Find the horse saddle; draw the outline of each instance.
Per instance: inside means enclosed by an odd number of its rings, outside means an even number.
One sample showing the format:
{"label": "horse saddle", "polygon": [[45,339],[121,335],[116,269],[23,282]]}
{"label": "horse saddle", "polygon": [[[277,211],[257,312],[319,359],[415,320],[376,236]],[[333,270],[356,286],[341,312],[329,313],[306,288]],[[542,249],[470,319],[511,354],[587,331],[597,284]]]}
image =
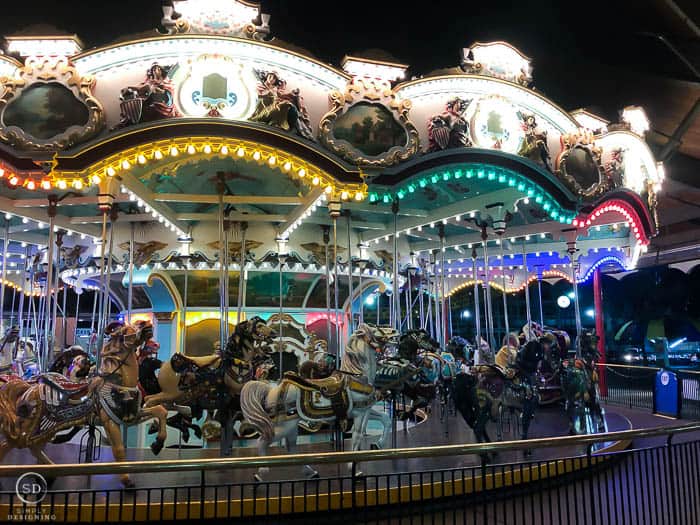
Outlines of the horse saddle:
{"label": "horse saddle", "polygon": [[288,380],[303,390],[310,390],[317,391],[327,397],[331,397],[336,396],[345,389],[347,381],[350,376],[335,372],[328,377],[316,379],[306,379],[294,372],[289,371],[284,373],[284,379]]}
{"label": "horse saddle", "polygon": [[183,389],[190,388],[196,385],[201,385],[207,383],[215,383],[218,378],[218,370],[221,364],[221,357],[216,354],[199,357],[190,357],[180,353],[175,353],[171,358],[171,365],[174,371],[180,375],[179,387]]}
{"label": "horse saddle", "polygon": [[70,380],[64,376],[58,373],[48,373],[40,377],[39,381],[54,390],[57,396],[70,401],[81,401],[88,390],[90,385],[86,382],[77,383]]}

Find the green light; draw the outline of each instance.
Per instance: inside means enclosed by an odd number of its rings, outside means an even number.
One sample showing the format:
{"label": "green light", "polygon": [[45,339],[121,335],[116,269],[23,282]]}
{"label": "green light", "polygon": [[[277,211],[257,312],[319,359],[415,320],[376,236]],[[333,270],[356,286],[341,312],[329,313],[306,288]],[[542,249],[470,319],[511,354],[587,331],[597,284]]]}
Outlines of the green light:
{"label": "green light", "polygon": [[399,190],[397,193],[397,195],[399,199],[403,199],[405,196],[405,192],[403,190]]}
{"label": "green light", "polygon": [[535,199],[536,203],[542,203],[543,199],[544,198],[540,195],[537,195]]}
{"label": "green light", "polygon": [[523,183],[519,183],[517,186],[518,191],[519,191],[523,192],[525,189],[525,185]]}
{"label": "green light", "polygon": [[555,210],[554,210],[550,212],[550,216],[554,219],[557,219],[559,215],[559,213]]}
{"label": "green light", "polygon": [[466,173],[466,177],[468,178],[472,178],[474,174],[473,171],[474,170],[467,170]]}
{"label": "green light", "polygon": [[448,181],[451,177],[451,173],[449,172],[444,172],[443,175],[443,180]]}
{"label": "green light", "polygon": [[414,193],[415,191],[415,186],[413,184],[409,184],[411,185],[408,185],[408,189],[409,193]]}
{"label": "green light", "polygon": [[495,172],[490,171],[488,174],[488,180],[490,181],[495,180],[496,177]]}
{"label": "green light", "polygon": [[533,197],[534,195],[534,189],[530,188],[528,188],[527,191],[527,196],[529,197]]}
{"label": "green light", "polygon": [[378,197],[376,193],[371,193],[369,196],[369,200],[371,203],[376,202]]}
{"label": "green light", "polygon": [[431,180],[433,184],[437,183],[439,179],[438,175],[434,174],[431,178]]}
{"label": "green light", "polygon": [[485,177],[485,172],[482,170],[478,170],[477,174],[477,178],[481,179]]}
{"label": "green light", "polygon": [[456,170],[454,173],[455,178],[458,179],[462,177],[462,173],[461,170]]}
{"label": "green light", "polygon": [[419,181],[419,185],[421,188],[425,188],[427,184],[427,180],[426,179],[422,179]]}
{"label": "green light", "polygon": [[508,182],[509,187],[514,187],[515,185],[515,179],[509,177]]}
{"label": "green light", "polygon": [[504,175],[499,175],[498,180],[499,183],[505,183],[506,181],[506,176]]}
{"label": "green light", "polygon": [[545,202],[543,206],[543,208],[546,212],[547,211],[550,209],[551,205],[549,202]]}
{"label": "green light", "polygon": [[385,203],[389,203],[391,200],[389,195],[388,194],[384,194],[383,198],[383,202]]}

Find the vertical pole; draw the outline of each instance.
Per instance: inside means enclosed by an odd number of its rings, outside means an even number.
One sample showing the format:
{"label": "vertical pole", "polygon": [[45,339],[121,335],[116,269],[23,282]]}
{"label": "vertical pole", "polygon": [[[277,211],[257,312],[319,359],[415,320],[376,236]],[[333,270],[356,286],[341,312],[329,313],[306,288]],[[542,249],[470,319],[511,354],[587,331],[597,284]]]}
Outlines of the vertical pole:
{"label": "vertical pole", "polygon": [[[328,348],[331,348],[332,338],[331,318],[330,293],[330,256],[329,252],[330,230],[327,226],[322,226],[323,234],[323,238],[325,249],[326,288],[326,307],[327,317],[326,322],[327,326]],[[339,351],[336,351],[336,367],[339,367],[340,363]]]}
{"label": "vertical pole", "polygon": [[376,324],[379,325],[380,323],[380,312],[381,300],[382,294],[377,289],[376,308],[377,308],[376,313],[377,317],[375,318],[377,319]]}
{"label": "vertical pole", "polygon": [[425,272],[422,270],[419,276],[418,287],[419,309],[419,327],[425,330],[425,316],[424,301],[423,280],[425,276]]}
{"label": "vertical pole", "polygon": [[542,275],[538,270],[537,282],[538,280],[538,291],[539,303],[540,325],[542,327],[544,327],[543,303],[542,298]]}
{"label": "vertical pole", "polygon": [[130,226],[129,255],[128,284],[127,314],[127,324],[131,324],[132,320],[133,298],[133,285],[134,263],[135,233],[135,223],[131,221]]}
{"label": "vertical pole", "polygon": [[67,347],[67,311],[67,298],[69,289],[68,284],[64,282],[63,286],[62,305],[62,322],[63,344],[63,348]]}
{"label": "vertical pole", "polygon": [[334,273],[334,313],[336,337],[338,342],[338,355],[340,356],[342,351],[343,345],[341,341],[341,329],[339,319],[339,283],[338,260],[338,249],[337,226],[337,215],[333,215],[333,227],[334,257],[333,263]]}
{"label": "vertical pole", "polygon": [[413,270],[409,269],[407,272],[407,277],[408,281],[407,288],[407,329],[412,331],[413,327],[413,307],[412,288],[412,284]]}
{"label": "vertical pole", "polygon": [[482,229],[482,242],[484,257],[484,283],[486,299],[486,309],[485,313],[486,317],[486,322],[488,337],[488,343],[493,352],[495,349],[494,329],[493,318],[493,313],[492,304],[489,275],[488,237],[486,233],[486,229],[485,225]]}
{"label": "vertical pole", "polygon": [[[362,275],[364,268],[360,264],[359,271],[359,309],[360,307],[359,314],[359,324],[364,323],[364,306],[362,282]],[[379,313],[379,304],[377,300],[376,307]],[[352,306],[351,308],[351,321],[352,319]],[[351,300],[351,306],[352,304],[352,298]]]}
{"label": "vertical pole", "polygon": [[575,253],[576,253],[575,241],[569,244],[568,250],[570,258],[570,267],[574,297],[574,307],[576,327],[576,355],[579,359],[581,356],[580,339],[582,332],[582,327],[580,313],[580,306],[577,282]]}
{"label": "vertical pole", "polygon": [[182,301],[183,299],[182,318],[182,331],[180,343],[180,351],[183,355],[186,350],[187,323],[186,319],[188,304],[188,283],[190,260],[189,252],[185,259],[184,270],[184,287]]}
{"label": "vertical pole", "polygon": [[[92,345],[93,335],[95,338],[95,352],[97,366],[99,367],[100,360],[99,358],[101,351],[101,342],[103,339],[103,333],[104,329],[103,322],[103,302],[102,297],[105,292],[105,284],[104,280],[105,274],[107,238],[107,218],[110,206],[106,205],[101,208],[103,215],[101,241],[100,248],[100,269],[99,290],[94,290],[96,305],[98,298],[98,292],[100,297],[99,306],[97,331],[91,333],[90,345]],[[93,308],[93,322],[92,326],[94,329],[95,308]],[[89,346],[88,353],[91,353],[91,349]]]}
{"label": "vertical pole", "polygon": [[[50,357],[51,347],[52,346],[50,334],[51,313],[50,302],[52,294],[53,274],[54,227],[55,212],[49,211],[49,230],[47,248],[47,267],[45,291],[43,349],[40,368],[42,372],[47,370]],[[51,210],[51,197],[49,197],[50,202],[49,207]]]}
{"label": "vertical pole", "polygon": [[523,262],[523,267],[525,271],[525,287],[526,313],[526,320],[528,328],[528,333],[530,332],[531,322],[531,309],[529,289],[529,271],[527,263],[527,256],[525,242],[523,238],[523,248],[522,252]]}
{"label": "vertical pole", "polygon": [[23,266],[20,281],[20,298],[18,310],[18,323],[19,332],[18,337],[21,342],[23,335],[24,308],[25,296],[27,293],[26,282],[27,284],[27,266],[29,258],[29,248],[27,247],[24,252],[24,257],[22,261]]}
{"label": "vertical pole", "polygon": [[[225,334],[227,321],[225,307],[225,274],[226,270],[225,265],[225,252],[229,247],[225,245],[224,224],[224,201],[223,203],[224,183],[220,180],[217,184],[218,195],[219,199],[218,206],[219,247],[219,252],[218,256],[219,262],[219,283],[220,321],[219,334],[220,348],[223,352],[226,342]],[[222,441],[222,451],[224,446]]]}
{"label": "vertical pole", "polygon": [[[58,270],[60,261],[60,251],[63,244],[63,238],[64,232],[58,231],[56,237],[56,248],[54,251],[54,262],[56,271],[54,277],[54,281],[52,284],[55,297],[53,301],[52,318],[51,327],[52,325],[52,337],[55,338],[55,334],[57,327],[57,320],[58,300],[60,283]],[[64,319],[65,317],[65,311],[64,313]]]}
{"label": "vertical pole", "polygon": [[14,322],[14,317],[15,307],[16,301],[17,289],[13,287],[12,301],[11,304],[11,314],[9,326],[12,327]]}
{"label": "vertical pole", "polygon": [[[474,288],[473,292],[474,296],[474,310],[476,342],[475,347],[477,350],[480,348],[481,336],[480,308],[479,291],[478,270],[477,266],[476,249],[474,248],[472,252],[472,258],[474,282]],[[480,364],[475,360],[475,364]]]}
{"label": "vertical pole", "polygon": [[[347,325],[347,334],[349,338],[353,331],[353,321],[354,323],[353,315],[354,311],[353,306],[353,271],[352,254],[351,231],[351,214],[350,210],[346,210],[347,226],[348,256],[348,273],[349,305],[349,321]],[[362,290],[360,285],[360,302],[362,299]]]}
{"label": "vertical pole", "polygon": [[[603,297],[603,289],[602,276],[600,268],[596,268],[593,278],[594,306],[595,312],[595,330],[598,337],[598,342],[599,362],[604,365],[606,361],[605,328],[604,318]],[[606,369],[605,365],[598,368],[599,378],[599,389],[602,397],[607,397]]]}
{"label": "vertical pole", "polygon": [[74,346],[77,342],[77,334],[79,318],[80,298],[83,293],[78,293],[78,289],[76,286],[75,290],[76,296],[75,320],[75,325],[72,343]]}
{"label": "vertical pole", "polygon": [[[2,281],[0,289],[0,329],[4,328],[4,304],[6,284],[7,260],[9,256],[9,235],[10,221],[5,219],[5,224],[3,245],[2,268],[2,275],[1,277]],[[0,330],[4,336],[5,330]]]}
{"label": "vertical pole", "polygon": [[[105,258],[105,263],[106,267],[105,272],[105,283],[103,301],[103,311],[102,332],[97,336],[102,337],[102,333],[108,324],[111,308],[111,299],[110,295],[111,289],[111,282],[112,260],[114,236],[114,229],[118,214],[118,206],[112,205],[110,209],[109,238],[108,249]],[[98,348],[101,352],[101,344],[98,343]]]}
{"label": "vertical pole", "polygon": [[440,240],[440,289],[439,291],[440,295],[440,307],[441,321],[440,330],[441,332],[438,341],[440,343],[440,347],[444,347],[445,345],[448,324],[446,319],[448,312],[446,312],[445,291],[445,274],[446,270],[445,265],[445,254],[446,250],[445,245],[445,237],[444,224],[440,224],[438,229]]}
{"label": "vertical pole", "polygon": [[397,222],[399,207],[398,200],[394,199],[392,203],[393,221],[393,284],[394,292],[393,296],[394,312],[394,321],[393,326],[397,331],[401,332],[400,298],[399,275],[398,248],[398,226]]}
{"label": "vertical pole", "polygon": [[439,334],[442,326],[441,319],[440,306],[439,285],[440,281],[438,265],[438,251],[434,250],[432,255],[434,278],[433,287],[432,291],[434,295],[434,327],[433,325],[434,330],[431,335],[436,339],[439,340]]}
{"label": "vertical pole", "polygon": [[509,347],[509,336],[510,332],[507,299],[507,293],[506,288],[507,282],[505,272],[504,242],[503,238],[501,236],[500,243],[501,269],[502,275],[502,285],[503,289],[502,294],[503,299],[504,317],[506,343]]}
{"label": "vertical pole", "polygon": [[229,335],[229,321],[230,301],[230,297],[229,293],[230,289],[230,276],[229,272],[230,260],[230,252],[229,248],[230,242],[230,226],[231,224],[226,215],[224,218],[224,244],[226,248],[224,251],[224,269],[223,273],[224,281],[224,311],[225,315],[224,332],[224,340],[228,343]]}
{"label": "vertical pole", "polygon": [[279,359],[279,379],[282,380],[284,372],[283,367],[283,319],[282,321],[283,313],[283,266],[285,263],[285,256],[280,252],[278,255],[279,277],[279,337],[278,341]]}
{"label": "vertical pole", "polygon": [[239,258],[239,282],[237,302],[237,312],[236,323],[240,323],[242,318],[242,310],[244,306],[245,300],[244,292],[245,284],[246,249],[246,240],[248,224],[247,222],[243,222],[239,224],[242,232],[241,239],[241,248]]}

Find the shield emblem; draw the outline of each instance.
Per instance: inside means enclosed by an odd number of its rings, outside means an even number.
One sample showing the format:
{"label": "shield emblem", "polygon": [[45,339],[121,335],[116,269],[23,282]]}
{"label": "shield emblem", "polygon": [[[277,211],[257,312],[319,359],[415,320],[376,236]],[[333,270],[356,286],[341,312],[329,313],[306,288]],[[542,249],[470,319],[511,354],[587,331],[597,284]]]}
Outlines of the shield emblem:
{"label": "shield emblem", "polygon": [[441,149],[445,149],[448,147],[450,136],[450,132],[449,128],[445,126],[440,126],[442,127],[437,127],[432,130],[432,137],[434,141],[438,144]]}
{"label": "shield emblem", "polygon": [[131,124],[136,124],[140,122],[142,116],[143,104],[143,98],[135,98],[129,99],[121,101],[120,107],[123,118]]}

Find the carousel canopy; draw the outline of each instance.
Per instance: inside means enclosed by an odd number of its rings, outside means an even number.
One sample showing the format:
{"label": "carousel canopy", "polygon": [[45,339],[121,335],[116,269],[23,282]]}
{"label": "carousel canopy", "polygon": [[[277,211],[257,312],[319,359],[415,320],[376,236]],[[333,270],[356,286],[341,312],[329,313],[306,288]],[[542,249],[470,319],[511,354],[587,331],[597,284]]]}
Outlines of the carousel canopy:
{"label": "carousel canopy", "polygon": [[279,239],[289,241],[285,271],[322,274],[336,256],[348,271],[391,283],[395,239],[398,272],[446,273],[448,291],[483,278],[515,291],[535,276],[586,280],[595,268],[633,269],[658,230],[657,197],[665,174],[644,140],[650,124],[641,106],[622,108],[620,122],[610,122],[585,109],[565,110],[535,90],[532,59],[506,42],[476,42],[460,50],[461,60],[453,67],[407,80],[407,65],[378,52],[348,53],[338,67],[318,61],[307,52],[273,38],[269,17],[254,3],[233,0],[175,1],[163,8],[164,35],[155,32],[87,50],[79,38],[46,28],[6,37],[5,54],[0,55],[0,207],[10,244],[5,256],[12,281],[33,246],[46,247],[51,226],[61,242],[62,277],[69,285],[94,286],[108,225],[115,232],[111,250],[116,272],[126,272],[131,234],[135,235],[134,263],[142,283],[152,275],[191,269],[215,272],[227,241],[231,271],[240,271],[242,241],[246,243],[245,266],[250,271],[271,271],[278,263]]}

